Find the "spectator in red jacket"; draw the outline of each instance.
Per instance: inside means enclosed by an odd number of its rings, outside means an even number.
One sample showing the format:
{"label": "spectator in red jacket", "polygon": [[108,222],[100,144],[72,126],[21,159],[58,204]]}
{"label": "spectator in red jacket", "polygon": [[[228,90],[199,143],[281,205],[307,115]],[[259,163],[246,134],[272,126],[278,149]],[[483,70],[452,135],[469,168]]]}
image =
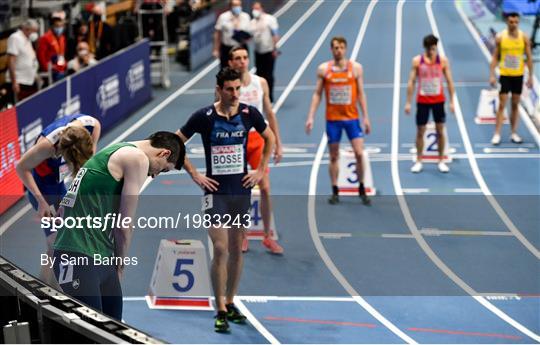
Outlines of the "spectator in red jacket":
{"label": "spectator in red jacket", "polygon": [[54,82],[61,79],[66,75],[67,64],[65,56],[66,50],[66,39],[64,34],[65,26],[64,18],[57,14],[51,18],[51,27],[39,40],[37,50],[37,56],[41,71],[48,71],[49,64],[51,64],[52,78]]}

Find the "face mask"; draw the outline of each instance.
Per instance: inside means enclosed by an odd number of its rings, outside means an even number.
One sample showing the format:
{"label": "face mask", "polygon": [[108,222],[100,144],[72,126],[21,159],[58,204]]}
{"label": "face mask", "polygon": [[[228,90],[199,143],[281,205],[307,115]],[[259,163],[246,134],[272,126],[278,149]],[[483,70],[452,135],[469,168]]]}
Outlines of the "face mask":
{"label": "face mask", "polygon": [[255,18],[259,18],[261,14],[261,11],[259,10],[254,10],[256,9],[252,10],[252,16]]}
{"label": "face mask", "polygon": [[64,28],[62,27],[57,27],[53,29],[56,35],[58,36],[62,35],[62,34],[64,30]]}
{"label": "face mask", "polygon": [[235,15],[239,15],[242,11],[242,7],[240,6],[235,6],[231,8],[232,13]]}
{"label": "face mask", "polygon": [[85,49],[80,50],[78,51],[78,55],[80,58],[84,58],[88,53],[89,51]]}
{"label": "face mask", "polygon": [[38,38],[39,37],[37,33],[38,32],[33,32],[29,35],[29,39],[31,42],[35,42]]}

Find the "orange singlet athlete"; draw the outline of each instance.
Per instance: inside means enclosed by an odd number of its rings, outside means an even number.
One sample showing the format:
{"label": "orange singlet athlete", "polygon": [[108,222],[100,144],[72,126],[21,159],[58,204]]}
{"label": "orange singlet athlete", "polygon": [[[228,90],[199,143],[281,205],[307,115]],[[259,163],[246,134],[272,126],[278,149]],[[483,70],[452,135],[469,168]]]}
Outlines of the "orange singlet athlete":
{"label": "orange singlet athlete", "polygon": [[359,182],[359,195],[365,205],[369,205],[370,201],[365,192],[364,181],[364,169],[362,161],[363,149],[363,138],[364,134],[359,122],[359,115],[357,103],[361,106],[363,116],[363,124],[366,134],[370,133],[371,128],[367,111],[367,104],[363,87],[363,70],[360,64],[345,58],[347,43],[344,37],[334,37],[331,41],[331,48],[334,60],[321,64],[318,69],[316,90],[313,95],[310,109],[305,126],[307,135],[311,132],[316,111],[320,102],[323,90],[325,91],[326,103],[326,118],[327,122],[326,131],[329,146],[330,156],[329,170],[332,186],[332,197],[328,200],[332,205],[339,202],[339,190],[337,184],[339,172],[339,144],[343,130],[345,130],[350,141],[355,155]]}

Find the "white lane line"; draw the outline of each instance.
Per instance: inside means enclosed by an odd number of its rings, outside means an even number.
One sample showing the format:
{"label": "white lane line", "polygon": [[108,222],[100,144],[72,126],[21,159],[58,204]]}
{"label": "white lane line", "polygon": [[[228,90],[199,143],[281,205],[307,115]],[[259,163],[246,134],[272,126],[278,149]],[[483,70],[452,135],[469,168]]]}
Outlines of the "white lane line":
{"label": "white lane line", "polygon": [[[463,142],[465,150],[468,156],[468,160],[472,171],[478,184],[486,198],[503,222],[528,251],[529,250],[537,259],[540,259],[540,252],[518,229],[508,216],[492,194],[485,181],[479,168],[476,160],[474,156],[474,151],[467,130],[464,118],[457,94],[456,94],[454,99],[455,107],[455,113],[458,126]],[[432,30],[437,37],[439,37],[439,50],[441,55],[445,55],[441,37],[431,8],[432,1],[428,0],[426,3],[426,9]]]}
{"label": "white lane line", "polygon": [[[461,7],[462,5],[455,1],[454,4],[457,11],[465,25],[483,54],[489,64],[492,57],[486,46],[484,44],[479,34],[474,27],[466,15]],[[520,104],[520,116],[525,124],[527,128],[533,137],[538,147],[540,147],[540,134],[536,128],[534,124],[522,106]],[[534,82],[537,86],[539,81],[537,79],[534,75]]]}
{"label": "white lane line", "polygon": [[355,302],[352,297],[328,297],[320,296],[322,297],[300,296],[239,296],[244,302],[253,303],[266,303],[269,301],[287,301],[294,302],[298,301],[303,302],[305,301],[310,302]]}
{"label": "white lane line", "polygon": [[350,233],[319,233],[319,236],[326,239],[335,239],[348,238],[352,236],[352,234]]}
{"label": "white lane line", "polygon": [[260,334],[264,336],[266,340],[270,342],[270,344],[281,344],[259,321],[249,310],[242,301],[243,300],[237,297],[233,300],[235,304],[242,313],[246,316],[248,320],[252,325]]}
{"label": "white lane line", "polygon": [[402,191],[407,194],[416,194],[429,193],[430,189],[428,188],[403,188]]}
{"label": "white lane line", "polygon": [[509,237],[513,236],[511,232],[495,231],[490,231],[468,230],[458,230],[460,229],[452,230],[442,230],[434,228],[425,228],[418,230],[422,235],[429,236],[489,236],[498,236]]}
{"label": "white lane line", "polygon": [[275,12],[274,15],[277,19],[278,18],[282,15],[293,5],[298,1],[296,0],[291,0],[287,1],[285,5],[284,5]]}
{"label": "white lane line", "polygon": [[[392,177],[399,204],[408,227],[419,245],[426,254],[440,270],[446,274],[453,282],[474,298],[478,302],[512,326],[536,341],[540,342],[540,337],[512,318],[482,297],[471,287],[451,270],[436,254],[427,243],[417,227],[402,191],[397,159],[393,159],[391,163],[392,173]],[[397,158],[399,133],[399,102],[400,90],[396,87],[394,90],[392,128],[392,153],[394,158]],[[472,155],[472,147],[464,126],[459,100],[456,95],[454,100],[455,104],[456,114],[461,133],[467,152]],[[441,37],[439,33],[431,7],[433,0],[427,0],[425,4],[427,14],[433,32],[439,39],[439,50],[441,55],[445,55]],[[396,65],[394,71],[394,77],[397,85],[400,77],[401,45],[401,33],[399,33],[399,50],[396,42]],[[470,158],[471,166],[475,166],[476,161]]]}
{"label": "white lane line", "polygon": [[482,192],[480,188],[454,188],[454,192],[457,193],[480,193]]}
{"label": "white lane line", "polygon": [[483,150],[484,153],[528,153],[530,149],[526,148],[493,148],[485,147]]}
{"label": "white lane line", "polygon": [[414,239],[414,236],[411,234],[382,234],[381,237],[384,238],[405,239]]}
{"label": "white lane line", "polygon": [[12,225],[16,222],[30,210],[32,209],[31,203],[27,203],[18,211],[4,223],[0,226],[0,236]]}
{"label": "white lane line", "polygon": [[318,0],[313,3],[313,4],[293,25],[280,39],[277,44],[278,47],[280,47],[296,32],[311,15],[324,1],[325,0]]}
{"label": "white lane line", "polygon": [[[336,279],[353,298],[358,303],[369,313],[391,331],[407,343],[412,344],[416,344],[416,342],[387,319],[375,309],[364,299],[360,295],[350,284],[336,266],[326,251],[319,236],[315,212],[315,199],[317,187],[317,176],[327,142],[327,138],[324,132],[319,144],[310,175],[308,199],[308,221],[311,238],[321,258],[327,267]],[[368,6],[363,19],[353,50],[355,55],[351,55],[351,60],[357,59],[358,50],[365,34],[370,17],[378,0],[372,0]],[[319,47],[328,34],[320,36]],[[397,8],[402,7],[402,1]],[[344,3],[348,4],[348,0]]]}

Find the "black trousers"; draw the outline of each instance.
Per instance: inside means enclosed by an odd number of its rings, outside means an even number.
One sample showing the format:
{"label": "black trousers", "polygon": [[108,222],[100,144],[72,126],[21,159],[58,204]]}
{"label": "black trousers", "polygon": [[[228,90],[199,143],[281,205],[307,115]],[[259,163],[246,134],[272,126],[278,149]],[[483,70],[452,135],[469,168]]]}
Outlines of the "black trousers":
{"label": "black trousers", "polygon": [[261,77],[265,78],[268,83],[269,89],[269,96],[271,101],[274,101],[273,93],[274,81],[274,69],[275,59],[272,52],[261,54],[255,53],[256,74]]}

